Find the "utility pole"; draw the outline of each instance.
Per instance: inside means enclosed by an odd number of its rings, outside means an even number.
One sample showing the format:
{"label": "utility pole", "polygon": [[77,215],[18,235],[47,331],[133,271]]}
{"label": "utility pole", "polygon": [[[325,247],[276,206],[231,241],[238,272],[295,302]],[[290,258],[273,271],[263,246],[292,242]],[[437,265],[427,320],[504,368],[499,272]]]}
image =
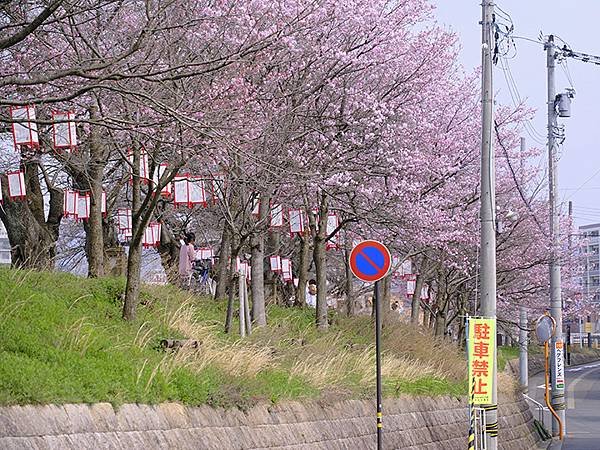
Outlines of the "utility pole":
{"label": "utility pole", "polygon": [[527,313],[525,306],[521,305],[519,308],[520,315],[519,316],[519,367],[520,383],[525,393],[528,394],[528,342],[527,319]]}
{"label": "utility pole", "polygon": [[[493,22],[494,2],[490,0],[482,0],[482,130],[481,153],[481,174],[480,233],[481,260],[480,281],[480,316],[496,319],[496,237],[495,214],[495,169],[494,150],[492,144],[493,114],[492,57],[494,46],[492,41],[494,33]],[[494,339],[493,354],[492,397],[492,404],[485,407],[485,450],[497,450],[498,431],[497,410],[497,358],[496,339]]]}
{"label": "utility pole", "polygon": [[[551,341],[551,384],[552,388],[551,403],[563,425],[563,430],[566,429],[565,414],[565,392],[564,375],[557,381],[557,375],[556,354],[559,349],[562,353],[563,340],[562,331],[562,312],[560,264],[558,260],[557,250],[559,246],[559,217],[557,205],[557,165],[558,167],[556,136],[557,128],[556,94],[555,83],[555,69],[557,54],[557,48],[554,42],[554,35],[549,35],[545,44],[545,48],[547,55],[547,67],[548,149],[549,162],[548,166],[549,182],[549,214],[550,218],[551,250],[549,271],[550,279],[550,312],[556,323],[556,330]],[[552,425],[552,436],[559,436],[559,421],[553,416]]]}

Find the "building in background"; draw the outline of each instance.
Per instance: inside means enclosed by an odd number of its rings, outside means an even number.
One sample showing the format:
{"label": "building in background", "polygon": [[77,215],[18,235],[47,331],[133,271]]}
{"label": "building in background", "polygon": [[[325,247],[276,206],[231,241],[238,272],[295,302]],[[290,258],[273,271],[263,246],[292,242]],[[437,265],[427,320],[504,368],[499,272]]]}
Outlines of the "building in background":
{"label": "building in background", "polygon": [[583,286],[583,293],[587,296],[593,298],[594,303],[600,303],[600,224],[592,224],[579,227],[580,233],[584,240],[584,246],[582,256],[585,258],[584,263]]}
{"label": "building in background", "polygon": [[5,228],[2,222],[0,222],[0,265],[9,265],[11,262],[10,245],[7,233]]}
{"label": "building in background", "polygon": [[[584,271],[582,279],[582,292],[586,297],[591,298],[593,303],[600,309],[600,223],[578,227],[580,235],[583,239],[583,245],[582,252]],[[592,324],[592,332],[596,333],[600,332],[600,324],[597,310],[590,318]],[[587,317],[580,317],[579,332],[583,332],[582,323],[587,321]]]}

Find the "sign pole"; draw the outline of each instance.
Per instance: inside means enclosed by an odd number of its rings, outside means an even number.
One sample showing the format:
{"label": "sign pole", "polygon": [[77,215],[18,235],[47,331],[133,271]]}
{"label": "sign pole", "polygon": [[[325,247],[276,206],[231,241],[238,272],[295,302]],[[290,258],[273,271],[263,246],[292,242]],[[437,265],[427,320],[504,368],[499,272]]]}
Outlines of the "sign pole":
{"label": "sign pole", "polygon": [[381,301],[379,289],[379,281],[374,282],[375,319],[376,331],[376,379],[377,413],[377,449],[382,450],[382,394],[381,371],[381,354],[380,350],[381,330]]}
{"label": "sign pole", "polygon": [[375,344],[376,358],[376,373],[377,431],[377,449],[382,450],[382,393],[381,370],[381,322],[382,320],[380,287],[379,280],[383,279],[389,272],[391,265],[391,255],[388,248],[380,242],[372,240],[365,240],[356,245],[352,250],[350,254],[350,268],[353,274],[360,280],[367,283],[374,283],[374,292],[373,296],[375,311],[376,345]]}

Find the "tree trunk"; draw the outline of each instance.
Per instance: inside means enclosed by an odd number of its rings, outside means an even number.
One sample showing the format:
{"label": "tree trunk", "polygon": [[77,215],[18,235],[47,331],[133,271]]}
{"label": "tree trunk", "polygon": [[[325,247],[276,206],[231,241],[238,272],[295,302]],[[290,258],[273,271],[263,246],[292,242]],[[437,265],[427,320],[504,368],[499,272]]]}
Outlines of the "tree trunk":
{"label": "tree trunk", "polygon": [[420,296],[421,298],[421,292],[424,282],[424,277],[420,272],[416,278],[415,287],[415,291],[412,299],[411,306],[411,323],[417,325],[418,325],[419,319],[420,307],[421,301]]}
{"label": "tree trunk", "polygon": [[233,322],[235,301],[237,273],[236,272],[236,259],[239,253],[239,248],[237,242],[237,240],[234,236],[231,242],[231,258],[229,266],[229,270],[230,276],[228,286],[228,300],[225,325],[225,332],[230,333],[232,328]]}
{"label": "tree trunk", "polygon": [[[279,292],[280,275],[276,273],[269,270],[268,275],[270,288],[270,292],[269,296],[272,302],[276,304],[280,304],[280,296]],[[278,229],[273,229],[269,231],[268,240],[268,255],[280,255],[280,250],[281,244],[280,233]]]}
{"label": "tree trunk", "polygon": [[229,224],[225,221],[222,235],[219,253],[219,258],[217,264],[217,284],[215,294],[215,300],[225,299],[227,296],[227,288],[229,281],[229,277],[228,273],[231,243],[231,230]]}
{"label": "tree trunk", "polygon": [[300,237],[300,249],[298,275],[298,285],[296,289],[296,304],[301,307],[306,306],[306,287],[308,280],[308,274],[309,270],[311,253],[310,252],[310,234],[308,233]]}
{"label": "tree trunk", "polygon": [[264,276],[264,237],[261,233],[251,238],[251,284],[252,306],[252,320],[257,327],[266,326],[267,322],[266,318],[265,301]]}
{"label": "tree trunk", "polygon": [[120,243],[118,237],[118,233],[112,220],[108,218],[104,218],[103,221],[104,265],[104,274],[112,276],[125,276],[127,269],[127,255],[124,248]]}
{"label": "tree trunk", "polygon": [[127,266],[127,274],[125,298],[123,309],[123,319],[131,321],[135,319],[140,287],[141,265],[142,239],[144,232],[145,224],[141,219],[141,194],[139,170],[140,158],[140,148],[136,146],[133,151],[133,175],[132,198],[132,236],[130,244]]}
{"label": "tree trunk", "polygon": [[257,327],[266,326],[267,322],[265,306],[265,253],[264,230],[268,217],[270,201],[270,197],[266,195],[261,195],[260,201],[259,214],[257,229],[252,235],[250,239],[251,255],[251,285],[252,307],[252,320]]}
{"label": "tree trunk", "polygon": [[[88,262],[88,277],[95,278],[104,276],[104,257],[103,224],[101,208],[102,204],[102,183],[106,162],[105,153],[100,134],[97,126],[92,125],[90,133],[89,150],[90,160],[87,169],[86,175],[91,195],[89,216],[86,233],[86,246]],[[92,120],[98,120],[98,112],[97,107],[93,106],[90,109],[90,116]]]}
{"label": "tree trunk", "polygon": [[181,245],[178,239],[173,234],[166,223],[162,220],[160,243],[157,249],[161,258],[161,262],[167,278],[167,281],[172,284],[176,284],[178,280],[178,269],[179,253]]}
{"label": "tree trunk", "polygon": [[40,185],[39,172],[39,164],[31,159],[23,164],[27,194],[27,200],[11,200],[8,191],[8,183],[6,175],[1,175],[4,203],[0,211],[0,218],[5,226],[11,247],[11,258],[13,267],[22,268],[53,269],[60,223],[63,213],[63,191],[51,185],[47,185],[49,193],[49,212],[46,220],[44,209],[44,199]]}
{"label": "tree trunk", "polygon": [[352,249],[352,242],[346,235],[345,242],[344,255],[345,277],[346,305],[346,313],[349,318],[355,314],[354,305],[354,285],[353,287],[354,276],[351,270],[349,261],[350,253]]}
{"label": "tree trunk", "polygon": [[130,321],[135,320],[136,316],[137,303],[139,298],[140,287],[142,246],[140,239],[135,245],[131,244],[129,249],[129,253],[127,263],[127,277],[125,299],[123,310],[123,318]]}
{"label": "tree trunk", "polygon": [[435,321],[434,330],[434,334],[437,336],[444,336],[445,332],[446,322],[446,312],[445,310],[441,310],[436,314]]}
{"label": "tree trunk", "polygon": [[384,314],[391,310],[391,276],[386,276],[381,280],[382,288],[382,301],[383,301],[381,310]]}
{"label": "tree trunk", "polygon": [[327,194],[322,193],[319,211],[319,225],[314,242],[313,260],[315,264],[317,287],[316,316],[316,324],[318,330],[327,330],[329,325],[328,322],[327,297],[327,272],[326,249],[328,202]]}

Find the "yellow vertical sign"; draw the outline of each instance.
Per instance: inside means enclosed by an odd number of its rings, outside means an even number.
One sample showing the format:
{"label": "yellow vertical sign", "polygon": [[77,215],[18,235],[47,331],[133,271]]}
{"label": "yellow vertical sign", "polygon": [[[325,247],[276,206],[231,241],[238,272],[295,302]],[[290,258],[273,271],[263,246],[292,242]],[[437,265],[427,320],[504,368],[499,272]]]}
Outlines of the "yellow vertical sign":
{"label": "yellow vertical sign", "polygon": [[469,397],[473,404],[480,405],[492,404],[493,368],[496,333],[496,324],[495,319],[485,318],[469,318],[468,323],[468,340],[469,384],[470,388]]}

